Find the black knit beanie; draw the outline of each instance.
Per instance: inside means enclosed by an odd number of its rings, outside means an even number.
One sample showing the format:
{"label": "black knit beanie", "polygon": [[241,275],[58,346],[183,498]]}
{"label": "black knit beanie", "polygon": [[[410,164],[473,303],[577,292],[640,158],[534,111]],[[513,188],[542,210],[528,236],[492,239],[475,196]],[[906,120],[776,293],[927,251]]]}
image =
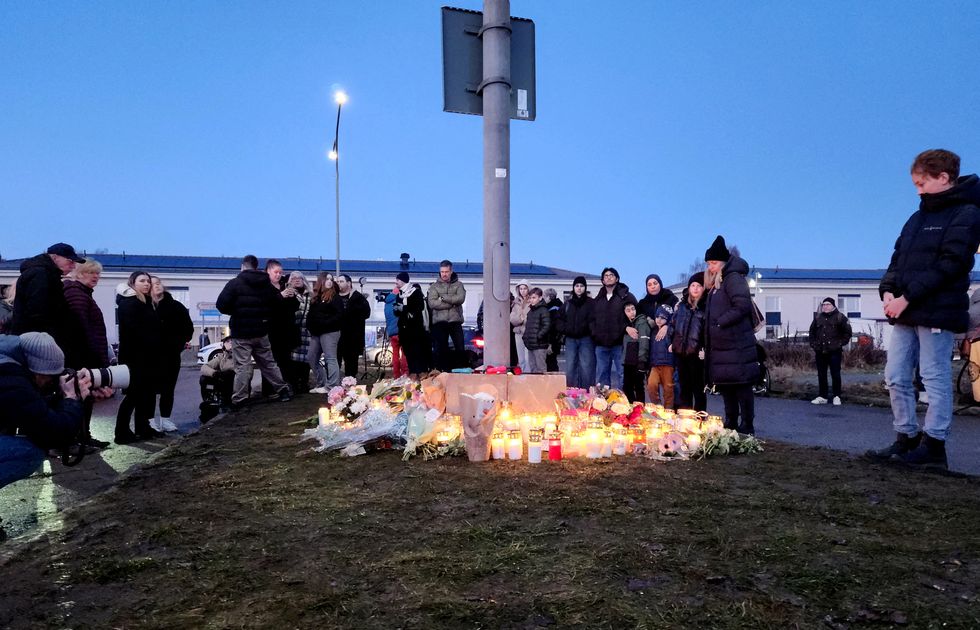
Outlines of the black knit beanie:
{"label": "black knit beanie", "polygon": [[687,284],[688,287],[695,282],[703,286],[705,282],[704,272],[697,272],[691,276]]}
{"label": "black knit beanie", "polygon": [[410,282],[410,277],[408,273],[403,271],[396,274],[396,279],[401,281],[406,284]]}
{"label": "black knit beanie", "polygon": [[718,235],[712,244],[706,251],[704,259],[706,262],[714,260],[724,262],[728,262],[731,256],[724,239],[722,235]]}
{"label": "black knit beanie", "polygon": [[580,275],[580,276],[575,277],[573,281],[573,287],[580,284],[587,287],[587,283],[585,277]]}

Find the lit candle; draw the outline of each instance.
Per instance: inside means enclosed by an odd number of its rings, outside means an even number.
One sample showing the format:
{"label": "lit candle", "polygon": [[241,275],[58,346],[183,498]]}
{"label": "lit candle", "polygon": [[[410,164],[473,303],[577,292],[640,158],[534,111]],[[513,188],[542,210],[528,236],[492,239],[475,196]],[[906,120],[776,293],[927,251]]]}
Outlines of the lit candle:
{"label": "lit candle", "polygon": [[318,409],[318,421],[320,428],[325,428],[330,422],[330,409],[327,407],[322,407]]}
{"label": "lit candle", "polygon": [[550,434],[549,443],[548,459],[552,461],[560,461],[562,458],[562,433],[554,432]]}
{"label": "lit candle", "polygon": [[492,434],[491,438],[492,452],[492,459],[501,460],[505,458],[505,441],[503,433],[497,432]]}
{"label": "lit candle", "polygon": [[587,431],[586,436],[586,441],[585,445],[587,458],[592,459],[597,459],[601,456],[603,443],[604,433],[601,422],[599,423],[593,422]]}
{"label": "lit candle", "polygon": [[508,430],[512,428],[511,424],[513,419],[512,412],[509,401],[503,401],[500,409],[497,414],[497,418],[499,421],[498,425],[503,428]]}
{"label": "lit candle", "polygon": [[573,430],[570,434],[567,456],[570,457],[583,456],[585,453],[585,439],[580,430]]}
{"label": "lit candle", "polygon": [[616,455],[625,455],[627,447],[627,432],[625,428],[621,427],[614,432],[613,453]]}
{"label": "lit candle", "polygon": [[508,459],[515,460],[519,460],[522,458],[523,448],[523,440],[521,430],[512,430],[509,432],[508,449]]}
{"label": "lit candle", "polygon": [[611,431],[607,430],[602,434],[601,451],[601,457],[605,458],[612,457],[613,451],[613,439]]}
{"label": "lit candle", "polygon": [[450,432],[446,431],[439,431],[436,437],[437,441],[440,445],[444,445],[448,444],[452,436]]}
{"label": "lit candle", "polygon": [[631,428],[632,442],[634,444],[640,444],[645,442],[646,436],[646,432],[644,428],[640,425],[636,425]]}
{"label": "lit candle", "polygon": [[529,431],[528,454],[528,462],[534,464],[542,462],[542,447],[543,429],[533,428]]}
{"label": "lit candle", "polygon": [[696,452],[700,448],[702,440],[700,434],[692,434],[686,437],[686,443],[688,450],[692,453]]}

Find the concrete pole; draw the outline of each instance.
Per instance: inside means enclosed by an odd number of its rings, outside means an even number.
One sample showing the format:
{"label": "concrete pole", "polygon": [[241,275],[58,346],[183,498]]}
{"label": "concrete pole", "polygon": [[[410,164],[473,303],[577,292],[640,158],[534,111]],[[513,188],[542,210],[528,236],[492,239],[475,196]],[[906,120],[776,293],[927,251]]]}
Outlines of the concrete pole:
{"label": "concrete pole", "polygon": [[511,40],[509,0],[484,0],[482,37],[483,49],[483,80],[482,84],[484,161],[483,168],[484,200],[484,329],[485,336],[484,361],[487,366],[510,365],[509,323],[510,303],[510,152],[510,90]]}

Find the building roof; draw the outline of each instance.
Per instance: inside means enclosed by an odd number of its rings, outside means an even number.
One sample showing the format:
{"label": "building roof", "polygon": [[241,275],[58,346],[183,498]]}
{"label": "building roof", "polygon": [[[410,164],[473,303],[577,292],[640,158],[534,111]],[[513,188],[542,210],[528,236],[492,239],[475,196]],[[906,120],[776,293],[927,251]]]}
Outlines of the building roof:
{"label": "building roof", "polygon": [[[139,270],[167,273],[191,273],[225,275],[237,273],[241,265],[241,257],[178,256],[131,254],[83,254],[100,261],[105,271],[128,272]],[[401,271],[422,275],[438,275],[440,261],[421,261],[341,260],[341,271],[352,276],[393,276]],[[529,262],[525,263],[511,263],[511,275],[513,279],[524,278],[555,281],[560,280],[571,280],[580,275],[598,280],[599,276]],[[335,268],[335,259],[287,257],[277,257],[287,272],[295,270],[313,274],[323,270],[332,272]],[[483,277],[483,262],[454,262],[454,270],[460,277]],[[0,261],[0,270],[18,270],[24,258]],[[261,265],[269,258],[260,258]]]}

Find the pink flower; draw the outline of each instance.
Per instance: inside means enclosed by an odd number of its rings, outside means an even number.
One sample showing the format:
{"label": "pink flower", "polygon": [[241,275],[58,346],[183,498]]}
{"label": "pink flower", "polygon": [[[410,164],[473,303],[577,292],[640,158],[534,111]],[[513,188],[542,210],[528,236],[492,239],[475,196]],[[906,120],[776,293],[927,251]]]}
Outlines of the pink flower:
{"label": "pink flower", "polygon": [[336,404],[341,400],[342,400],[346,392],[343,387],[339,386],[334,386],[328,393],[328,404],[332,406]]}

